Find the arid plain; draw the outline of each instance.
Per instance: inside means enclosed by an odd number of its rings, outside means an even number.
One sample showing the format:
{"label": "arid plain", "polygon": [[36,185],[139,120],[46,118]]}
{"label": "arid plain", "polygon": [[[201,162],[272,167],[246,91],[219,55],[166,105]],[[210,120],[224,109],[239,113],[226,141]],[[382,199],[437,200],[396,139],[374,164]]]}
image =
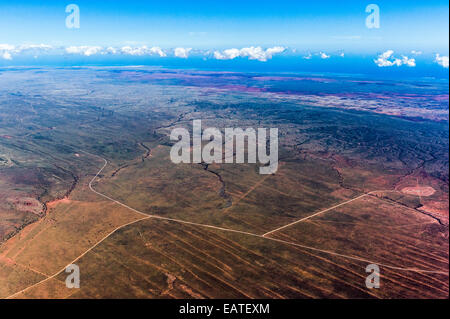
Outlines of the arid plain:
{"label": "arid plain", "polygon": [[[141,68],[20,68],[0,70],[0,298],[449,298],[448,162],[448,84],[380,81],[369,84],[364,79],[340,77],[303,77]],[[259,175],[258,164],[174,164],[170,159],[170,131],[177,127],[190,128],[194,119],[201,119],[204,127],[277,127],[279,131],[279,169],[274,175]],[[65,266],[76,263],[81,270],[81,289],[68,289],[65,285]],[[380,265],[381,285],[379,289],[368,289],[365,284],[367,264]]]}

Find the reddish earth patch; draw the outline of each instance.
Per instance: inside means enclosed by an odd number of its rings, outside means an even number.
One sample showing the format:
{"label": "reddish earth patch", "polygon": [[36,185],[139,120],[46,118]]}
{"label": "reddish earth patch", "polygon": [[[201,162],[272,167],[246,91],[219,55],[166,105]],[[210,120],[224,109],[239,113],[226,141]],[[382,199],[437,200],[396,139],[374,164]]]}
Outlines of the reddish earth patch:
{"label": "reddish earth patch", "polygon": [[12,205],[14,209],[24,212],[28,212],[36,214],[40,214],[41,213],[43,209],[43,205],[37,199],[29,197],[15,197],[13,198],[9,198],[8,197],[7,202]]}
{"label": "reddish earth patch", "polygon": [[9,266],[13,266],[15,263],[12,259],[5,257],[0,256],[0,262],[4,262],[5,264]]}
{"label": "reddish earth patch", "polygon": [[433,214],[437,214],[448,218],[449,214],[449,210],[448,203],[447,201],[432,201],[427,203],[419,208],[422,211]]}
{"label": "reddish earth patch", "polygon": [[57,204],[64,203],[70,203],[71,201],[71,200],[67,198],[69,197],[64,197],[64,198],[51,201],[47,203],[47,207],[50,208],[54,208]]}
{"label": "reddish earth patch", "polygon": [[434,188],[427,186],[417,186],[415,187],[406,187],[401,190],[404,193],[409,195],[424,196],[430,196],[434,194],[435,192]]}

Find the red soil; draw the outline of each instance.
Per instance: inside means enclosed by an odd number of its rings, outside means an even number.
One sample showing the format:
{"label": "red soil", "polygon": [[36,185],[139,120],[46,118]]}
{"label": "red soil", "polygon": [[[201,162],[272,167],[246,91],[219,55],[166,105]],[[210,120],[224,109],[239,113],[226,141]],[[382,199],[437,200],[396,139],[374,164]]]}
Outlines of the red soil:
{"label": "red soil", "polygon": [[424,196],[424,197],[433,195],[435,192],[435,191],[432,187],[426,186],[417,186],[415,187],[406,187],[401,190],[402,192],[406,194],[420,196]]}
{"label": "red soil", "polygon": [[64,197],[64,198],[51,201],[47,203],[47,207],[50,208],[54,208],[57,204],[62,203],[69,203],[72,201],[66,197]]}

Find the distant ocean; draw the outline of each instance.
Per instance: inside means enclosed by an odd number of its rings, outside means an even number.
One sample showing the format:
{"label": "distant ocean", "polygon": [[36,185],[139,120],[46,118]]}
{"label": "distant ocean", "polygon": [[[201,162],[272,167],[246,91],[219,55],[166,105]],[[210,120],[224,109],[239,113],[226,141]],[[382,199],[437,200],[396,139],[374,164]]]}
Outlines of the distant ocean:
{"label": "distant ocean", "polygon": [[74,55],[42,56],[36,58],[28,57],[17,57],[12,61],[0,61],[0,67],[17,66],[47,66],[51,67],[60,66],[68,67],[73,66],[136,66],[140,65],[170,68],[240,72],[271,73],[286,73],[322,75],[348,75],[374,78],[379,79],[422,79],[427,78],[448,82],[450,70],[435,63],[433,55],[424,55],[416,57],[416,67],[401,66],[379,67],[373,62],[377,55],[348,55],[344,57],[332,56],[326,60],[315,56],[308,60],[300,56],[276,56],[272,59],[264,62],[242,58],[238,58],[231,60],[219,60],[196,56],[191,56],[187,59],[168,57],[155,57],[143,56],[139,57],[121,56],[89,56],[89,57]]}

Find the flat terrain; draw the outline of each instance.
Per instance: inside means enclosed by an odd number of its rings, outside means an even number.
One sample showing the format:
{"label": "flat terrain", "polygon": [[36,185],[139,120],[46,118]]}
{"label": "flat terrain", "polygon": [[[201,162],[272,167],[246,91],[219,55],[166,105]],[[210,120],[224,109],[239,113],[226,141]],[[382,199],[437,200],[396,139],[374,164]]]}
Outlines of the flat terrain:
{"label": "flat terrain", "polygon": [[[448,88],[438,83],[417,87],[408,82],[391,83],[376,93],[392,99],[374,99],[369,86],[360,87],[349,80],[324,81],[267,79],[265,90],[260,89],[262,79],[236,74],[242,86],[236,87],[236,77],[220,73],[188,74],[184,71],[106,68],[0,70],[0,298],[250,298],[448,298]],[[191,128],[192,119],[202,119],[202,127],[278,127],[280,134],[280,165],[275,175],[258,175],[259,164],[173,164],[168,157],[172,143],[168,137],[173,127]],[[82,289],[66,289],[64,268],[71,263],[80,265]],[[379,264],[381,274],[381,289],[366,289],[366,266],[371,263]],[[334,98],[337,83],[347,94],[344,105]],[[322,88],[331,102],[327,105],[319,93],[310,93]],[[397,114],[387,111],[392,102],[401,111]],[[423,103],[422,111],[407,109]],[[370,107],[375,101],[380,101],[376,108]]]}

